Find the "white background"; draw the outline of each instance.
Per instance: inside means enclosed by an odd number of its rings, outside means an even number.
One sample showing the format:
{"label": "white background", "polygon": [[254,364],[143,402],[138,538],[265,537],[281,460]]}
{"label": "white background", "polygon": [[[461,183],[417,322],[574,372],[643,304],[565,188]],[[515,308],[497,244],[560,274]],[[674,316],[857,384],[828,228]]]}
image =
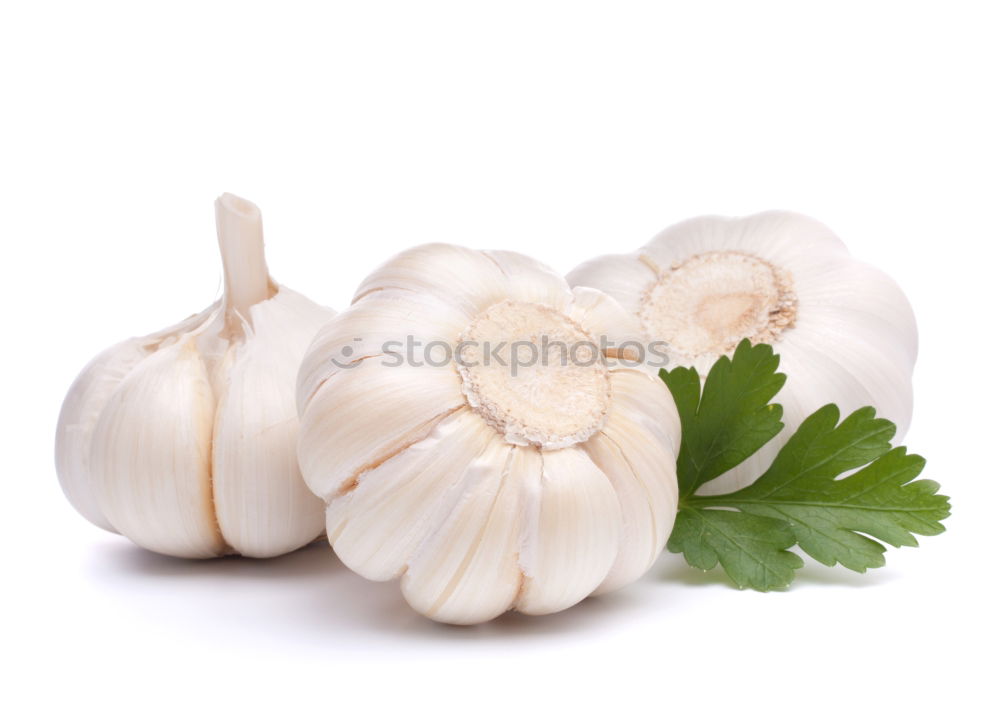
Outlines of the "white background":
{"label": "white background", "polygon": [[[552,3],[168,3],[5,3],[0,11],[0,230],[3,242],[3,362],[2,634],[5,709],[35,709],[58,703],[73,709],[347,709],[394,704],[397,709],[583,708],[630,709],[985,709],[995,702],[997,459],[997,260],[1000,135],[998,22],[988,3]],[[61,398],[80,367],[107,344],[168,325],[211,302],[220,288],[212,200],[226,190],[260,204],[275,278],[326,304],[342,308],[364,274],[398,250],[431,239],[528,252],[564,271],[595,254],[632,250],[671,222],[702,213],[743,214],[771,208],[797,209],[829,223],[858,256],[892,273],[912,299],[921,329],[914,422],[907,440],[954,501],[947,534],[887,555],[889,567],[862,576],[810,563],[786,594],[733,590],[716,571],[704,576],[670,554],[632,588],[541,620],[514,615],[468,630],[424,622],[404,606],[395,584],[369,584],[342,567],[322,544],[274,561],[179,562],[147,553],[84,522],[61,496],[52,464],[52,436]]]}

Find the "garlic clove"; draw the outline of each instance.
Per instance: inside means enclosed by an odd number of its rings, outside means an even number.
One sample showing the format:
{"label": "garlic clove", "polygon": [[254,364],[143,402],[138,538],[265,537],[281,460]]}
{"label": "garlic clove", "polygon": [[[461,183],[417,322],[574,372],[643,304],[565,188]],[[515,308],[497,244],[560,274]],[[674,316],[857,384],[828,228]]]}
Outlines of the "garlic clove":
{"label": "garlic clove", "polygon": [[[851,370],[851,364],[840,361],[828,350],[818,350],[807,342],[798,334],[796,340],[783,345],[780,367],[781,371],[787,374],[788,380],[809,383],[825,383],[830,391],[837,393],[839,406],[847,413],[873,403],[872,395],[864,386],[857,373]],[[803,419],[827,403],[827,388],[823,389],[797,389],[786,394],[784,389],[775,397],[775,401],[781,403],[788,416],[798,420]]]}
{"label": "garlic clove", "polygon": [[493,250],[483,252],[500,270],[506,279],[506,288],[507,298],[528,302],[544,303],[558,309],[565,308],[573,298],[564,277],[547,266],[530,257],[514,252]]}
{"label": "garlic clove", "polygon": [[690,219],[670,227],[660,233],[640,250],[661,272],[697,254],[717,250],[724,244],[726,250],[743,251],[792,269],[807,268],[830,259],[844,258],[849,256],[843,242],[825,225],[807,216],[787,211],[769,211],[743,218],[731,218],[719,216],[706,216]]}
{"label": "garlic clove", "polygon": [[518,561],[519,535],[523,515],[521,505],[521,469],[511,463],[519,450],[494,435],[488,449],[467,466],[461,478],[469,485],[446,519],[422,547],[409,566],[401,582],[403,596],[415,610],[435,620],[457,624],[471,624],[491,619],[510,608],[520,587],[521,577]]}
{"label": "garlic clove", "polygon": [[575,287],[572,291],[572,300],[565,310],[566,316],[580,324],[588,333],[604,335],[614,333],[621,335],[623,340],[617,343],[609,343],[605,349],[605,356],[635,362],[643,356],[638,350],[644,342],[637,317],[629,312],[619,303],[606,293],[587,287]]}
{"label": "garlic clove", "polygon": [[354,299],[354,303],[373,291],[385,289],[402,289],[412,292],[433,295],[463,310],[468,317],[474,316],[485,308],[507,296],[508,280],[494,261],[481,251],[469,250],[457,246],[436,243],[416,247],[402,253],[377,269],[360,284]]}
{"label": "garlic clove", "polygon": [[291,290],[281,287],[275,296],[248,308],[254,335],[236,349],[215,417],[212,478],[216,516],[224,539],[243,556],[270,557],[298,549],[316,538],[324,523],[324,503],[309,491],[299,474],[296,452],[298,424],[294,392],[299,357],[307,348],[312,331],[311,326],[328,315],[328,311]]}
{"label": "garlic clove", "polygon": [[[657,390],[656,395],[650,396],[648,392],[650,378],[657,385],[662,382],[656,377],[652,377],[640,370],[628,368],[611,370],[612,386],[619,402],[618,409],[609,421],[613,429],[624,422],[631,423],[643,433],[647,433],[658,443],[660,448],[667,448],[677,453],[681,445],[681,429],[680,418],[672,397],[668,391]],[[667,485],[676,485],[675,478],[666,478]]]}
{"label": "garlic clove", "polygon": [[496,439],[496,433],[469,409],[463,408],[440,421],[428,436],[372,469],[361,474],[354,489],[331,500],[328,511],[329,537],[335,552],[346,565],[367,578],[380,581],[396,578],[405,570],[418,548],[441,524],[450,510],[475,483],[469,480],[470,467]]}
{"label": "garlic clove", "polygon": [[205,365],[192,339],[186,338],[149,356],[132,370],[113,394],[95,428],[91,460],[93,483],[102,512],[115,529],[145,548],[162,553],[193,558],[204,558],[222,555],[227,548],[219,532],[213,510],[211,476],[211,456],[214,398]]}
{"label": "garlic clove", "polygon": [[109,531],[116,532],[102,512],[92,483],[90,457],[94,431],[99,417],[115,390],[129,372],[153,351],[176,341],[179,335],[204,323],[217,308],[216,304],[208,309],[164,330],[147,336],[128,339],[107,349],[89,362],[74,381],[65,398],[59,416],[55,451],[56,469],[60,484],[68,500],[83,516],[96,525]]}
{"label": "garlic clove", "polygon": [[[392,367],[381,363],[379,359],[366,359],[338,372],[323,384],[307,403],[303,412],[299,446],[299,460],[307,484],[316,495],[328,500],[340,489],[353,486],[357,477],[412,444],[426,437],[439,419],[465,404],[459,376],[453,368],[422,368]],[[393,404],[385,409],[367,405],[372,400]]]}
{"label": "garlic clove", "polygon": [[[826,318],[840,318],[842,322],[849,320],[851,329],[867,329],[858,340],[880,345],[879,350],[884,352],[891,349],[892,356],[913,368],[918,352],[918,331],[914,313],[904,293],[888,275],[873,266],[855,261],[839,260],[818,266],[813,278],[799,278],[797,287],[802,307],[800,311],[802,326],[809,327],[816,321],[818,328],[824,328]],[[831,328],[839,333],[846,333],[841,329]]]}
{"label": "garlic clove", "polygon": [[106,350],[93,359],[77,377],[66,396],[57,428],[64,435],[56,441],[56,461],[59,480],[65,495],[78,512],[94,524],[112,532],[116,531],[101,510],[90,476],[91,443],[98,418],[117,387],[129,372],[148,354],[141,339],[130,339]]}
{"label": "garlic clove", "polygon": [[713,249],[713,245],[724,235],[731,240],[736,240],[732,235],[734,231],[728,218],[714,216],[704,216],[683,221],[668,228],[657,235],[639,250],[649,265],[659,273],[692,256]]}
{"label": "garlic clove", "polygon": [[464,327],[468,320],[461,310],[430,295],[415,294],[396,289],[382,289],[368,294],[357,301],[352,308],[330,321],[319,331],[308,350],[299,372],[297,391],[300,406],[326,381],[340,369],[349,370],[362,360],[369,358],[404,362],[408,347],[404,335],[413,337],[414,357],[424,359],[429,346],[436,343],[449,343]]}
{"label": "garlic clove", "polygon": [[619,326],[623,324],[637,330],[637,318],[627,312],[623,306],[606,293],[589,287],[575,287],[572,291],[572,300],[565,310],[567,315],[589,331],[596,333],[607,333],[608,326]]}
{"label": "garlic clove", "polygon": [[[915,363],[916,356],[915,331],[897,329],[898,324],[890,324],[876,314],[843,307],[812,306],[801,310],[795,326],[800,333],[808,333],[811,339],[825,342],[830,332],[853,333],[852,344],[841,342],[846,347],[861,345],[888,360],[893,364],[907,364],[911,370]],[[888,333],[898,332],[899,338],[885,338]],[[877,349],[870,348],[870,344],[879,344]]]}
{"label": "garlic clove", "polygon": [[[909,362],[914,352],[903,349],[899,343],[888,342],[878,349],[871,344],[877,343],[877,331],[864,329],[867,320],[830,315],[824,318],[823,327],[810,325],[804,318],[799,326],[795,345],[802,348],[807,358],[832,362],[847,371],[860,385],[867,402],[856,406],[861,407],[875,403],[879,403],[879,416],[891,420],[902,435],[908,430],[913,408],[913,397],[909,369],[900,368],[899,364]],[[830,338],[830,330],[851,333],[856,337],[849,340]],[[842,407],[846,413],[857,409],[845,401]],[[903,435],[893,439],[898,443]]]}
{"label": "garlic clove", "polygon": [[582,446],[597,468],[604,472],[616,493],[622,513],[621,543],[615,559],[606,576],[593,593],[597,594],[616,589],[640,576],[647,571],[661,552],[667,537],[661,537],[660,522],[673,520],[673,512],[661,510],[653,501],[642,480],[635,470],[632,462],[624,456],[622,448],[606,431],[597,434]]}
{"label": "garlic clove", "polygon": [[515,604],[518,610],[528,614],[544,614],[558,611],[573,605],[592,593],[608,574],[617,556],[622,528],[622,513],[617,496],[607,476],[576,446],[557,450],[525,452],[525,459],[533,462],[525,481],[528,516],[520,558],[525,578]]}
{"label": "garlic clove", "polygon": [[665,546],[674,522],[678,493],[675,464],[679,443],[680,423],[676,408],[666,389],[659,389],[649,376],[638,370],[623,369],[612,372],[612,384],[616,395],[604,431],[580,446],[593,462],[607,475],[618,497],[623,517],[622,540],[618,555],[609,573],[595,593],[602,593],[616,589],[636,579],[650,567]]}
{"label": "garlic clove", "polygon": [[657,269],[652,263],[648,264],[634,255],[608,255],[585,262],[570,272],[566,279],[570,285],[594,288],[608,295],[620,304],[629,314],[636,315],[640,312],[642,295],[657,279]]}

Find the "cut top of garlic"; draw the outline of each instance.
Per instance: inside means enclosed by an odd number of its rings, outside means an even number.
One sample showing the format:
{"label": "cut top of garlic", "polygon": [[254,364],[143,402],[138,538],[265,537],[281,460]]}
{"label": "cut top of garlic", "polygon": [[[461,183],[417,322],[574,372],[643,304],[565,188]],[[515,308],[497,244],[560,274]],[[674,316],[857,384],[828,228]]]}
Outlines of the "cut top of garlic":
{"label": "cut top of garlic", "polygon": [[[460,336],[457,365],[463,384],[463,391],[471,407],[511,443],[553,449],[586,441],[603,426],[611,398],[611,384],[609,370],[597,348],[595,338],[566,314],[542,304],[505,300],[490,307],[474,319]],[[492,360],[480,359],[476,344],[504,344]],[[573,347],[579,353],[569,354]],[[586,351],[580,359],[580,350]]]}
{"label": "cut top of garlic", "polygon": [[657,276],[643,295],[638,315],[645,334],[650,338],[662,338],[676,353],[693,360],[732,352],[741,340],[748,338],[754,343],[774,343],[784,330],[794,325],[798,302],[790,272],[754,255],[732,250],[719,250],[696,254],[663,270],[656,268]]}

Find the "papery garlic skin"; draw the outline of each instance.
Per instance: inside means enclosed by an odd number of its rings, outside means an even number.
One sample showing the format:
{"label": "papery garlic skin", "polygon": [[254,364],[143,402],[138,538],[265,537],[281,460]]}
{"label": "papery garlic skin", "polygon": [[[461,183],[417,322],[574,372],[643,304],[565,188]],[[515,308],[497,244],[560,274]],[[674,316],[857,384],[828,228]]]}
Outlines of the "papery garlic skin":
{"label": "papery garlic skin", "polygon": [[[435,620],[459,624],[483,622],[512,609],[535,615],[563,610],[589,595],[621,587],[645,573],[663,550],[677,507],[676,458],[681,430],[670,394],[647,373],[615,359],[538,362],[515,375],[457,347],[468,338],[544,343],[542,337],[578,338],[596,346],[601,335],[618,344],[635,337],[637,322],[608,296],[591,289],[571,290],[562,277],[531,259],[509,252],[485,252],[447,245],[426,245],[405,252],[380,267],[362,283],[352,305],[321,329],[303,362],[298,389],[301,424],[299,459],[307,484],[327,502],[327,534],[335,552],[348,567],[373,581],[400,578],[403,595],[414,609]],[[386,354],[386,344],[404,344],[409,336],[431,347],[431,359],[397,359]],[[463,359],[442,358],[450,348]]]}
{"label": "papery garlic skin", "polygon": [[216,203],[220,245],[226,270],[226,296],[204,311],[153,335],[129,339],[103,352],[85,367],[69,390],[60,414],[56,439],[56,467],[63,490],[76,509],[95,525],[123,534],[144,548],[179,557],[204,558],[236,553],[256,557],[274,556],[302,547],[323,532],[323,505],[302,482],[295,454],[298,426],[295,402],[295,379],[301,357],[318,329],[334,312],[271,280],[264,261],[260,212],[253,204],[226,193]]}
{"label": "papery garlic skin", "polygon": [[775,400],[783,406],[784,431],[747,461],[700,489],[701,494],[727,493],[750,483],[763,473],[777,452],[808,415],[827,403],[836,403],[844,413],[869,405],[897,425],[896,442],[904,436],[912,415],[912,374],[917,354],[917,328],[910,304],[896,283],[879,270],[853,259],[843,242],[821,223],[800,214],[772,211],[743,218],[699,217],[667,228],[634,254],[603,256],[580,265],[566,277],[571,285],[596,287],[614,297],[630,313],[639,318],[645,339],[669,343],[669,368],[694,365],[703,379],[716,358],[731,354],[741,339],[771,344],[781,358],[780,370],[789,378]]}

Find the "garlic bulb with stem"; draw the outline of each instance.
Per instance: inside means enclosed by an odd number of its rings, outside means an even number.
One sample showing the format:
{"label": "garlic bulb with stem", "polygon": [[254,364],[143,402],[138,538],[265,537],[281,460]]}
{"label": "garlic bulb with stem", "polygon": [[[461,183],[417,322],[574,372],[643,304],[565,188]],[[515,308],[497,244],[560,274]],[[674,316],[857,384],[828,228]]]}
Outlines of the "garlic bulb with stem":
{"label": "garlic bulb with stem", "polygon": [[911,307],[899,287],[882,272],[852,258],[842,241],[821,223],[796,213],[773,211],[742,218],[700,217],[669,227],[633,254],[601,256],[577,267],[567,277],[570,284],[598,288],[611,295],[640,320],[644,338],[667,343],[669,367],[694,366],[703,379],[719,356],[730,355],[742,339],[771,344],[781,359],[780,368],[789,378],[775,400],[783,406],[785,429],[750,459],[702,488],[701,494],[720,494],[745,486],[762,474],[780,448],[808,415],[827,403],[836,403],[844,413],[869,405],[897,425],[896,443],[905,435],[912,413],[912,375],[917,353],[917,330]]}
{"label": "garlic bulb with stem", "polygon": [[525,256],[436,244],[414,248],[388,261],[362,283],[351,306],[322,328],[302,363],[298,391],[302,427],[298,455],[307,484],[327,502],[327,533],[335,552],[347,566],[373,581],[402,577],[402,592],[414,610],[439,621],[466,624],[488,620],[512,608],[534,615],[559,611],[594,593],[615,589],[641,576],[659,555],[670,532],[677,506],[676,457],[680,434],[678,415],[669,393],[647,373],[618,358],[639,325],[616,302],[594,289],[570,289],[562,277]]}
{"label": "garlic bulb with stem", "polygon": [[149,550],[180,557],[203,558],[235,553],[256,557],[276,556],[303,546],[323,532],[323,505],[302,483],[294,453],[298,429],[295,405],[295,376],[304,351],[320,325],[334,313],[270,279],[265,260],[261,213],[254,204],[226,193],[216,201],[217,234],[225,273],[225,295],[205,310],[159,332],[127,340],[104,351],[87,365],[70,388],[60,413],[56,438],[56,467],[63,490],[76,509],[94,524],[120,533]]}

